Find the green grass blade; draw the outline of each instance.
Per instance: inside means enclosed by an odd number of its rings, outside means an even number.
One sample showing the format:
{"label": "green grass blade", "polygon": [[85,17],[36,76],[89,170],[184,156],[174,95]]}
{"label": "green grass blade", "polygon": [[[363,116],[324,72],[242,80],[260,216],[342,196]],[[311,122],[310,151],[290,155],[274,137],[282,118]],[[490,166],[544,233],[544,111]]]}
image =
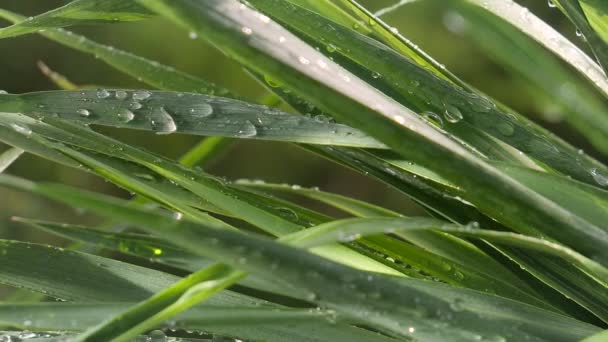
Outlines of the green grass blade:
{"label": "green grass blade", "polygon": [[298,116],[267,107],[225,98],[189,93],[179,93],[142,90],[138,91],[114,90],[100,90],[60,91],[33,93],[21,95],[8,95],[0,105],[0,110],[18,112],[30,115],[47,116],[58,114],[63,119],[85,124],[94,124],[151,131],[161,134],[179,133],[294,142],[314,144],[325,144],[377,148],[387,148],[382,144],[358,130],[332,122],[325,116]]}
{"label": "green grass blade", "polygon": [[438,77],[444,78],[465,89],[471,88],[456,76],[450,72],[442,65],[425,52],[417,45],[402,35],[394,28],[389,25],[377,16],[373,14],[354,0],[340,0],[339,2],[349,9],[364,22],[369,23],[369,25],[376,35],[394,49],[404,55],[409,57],[419,65],[429,70]]}
{"label": "green grass blade", "polygon": [[603,68],[605,73],[608,73],[608,40],[603,40],[594,29],[590,23],[579,1],[577,0],[554,0],[559,4],[561,9],[577,28],[585,39],[600,64]]}
{"label": "green grass blade", "polygon": [[7,168],[17,160],[24,152],[24,150],[17,148],[12,148],[0,154],[0,173],[4,172]]}
{"label": "green grass blade", "polygon": [[606,17],[606,13],[608,13],[608,5],[604,1],[600,0],[583,0],[579,2],[590,24],[600,37],[606,42],[608,42],[608,21]]}
{"label": "green grass blade", "polygon": [[211,261],[184,251],[178,247],[154,236],[131,233],[110,233],[104,230],[90,228],[66,224],[57,224],[50,222],[32,220],[20,218],[16,218],[17,221],[22,222],[55,235],[72,240],[83,242],[99,248],[108,249],[152,260],[156,263],[161,263],[191,271],[195,271],[211,265]]}
{"label": "green grass blade", "polygon": [[152,14],[143,7],[132,1],[110,0],[101,3],[93,0],[78,0],[70,2],[66,5],[39,15],[35,17],[31,17],[20,23],[0,29],[0,38],[7,38],[37,32],[42,29],[56,28],[82,24],[103,23],[109,23],[127,21],[136,21],[149,18]]}
{"label": "green grass blade", "polygon": [[[106,341],[110,340],[121,341],[128,341],[148,329],[153,328],[172,316],[162,315],[164,311],[179,303],[187,302],[190,307],[198,302],[189,300],[192,296],[191,292],[196,291],[201,285],[205,286],[198,294],[202,293],[209,296],[229,285],[241,278],[242,274],[237,277],[229,277],[230,272],[229,268],[220,264],[216,264],[192,274],[164,290],[157,293],[149,299],[130,308],[123,313],[116,315],[109,320],[89,329],[84,333],[78,336],[74,341]],[[226,282],[219,279],[228,278],[234,282]],[[213,286],[209,289],[208,284],[218,284],[222,287]],[[160,320],[154,318],[160,315]],[[153,324],[147,323],[151,319]]]}
{"label": "green grass blade", "polygon": [[[309,253],[264,239],[231,231],[215,229],[183,222],[178,222],[169,217],[157,215],[119,200],[100,195],[93,195],[82,192],[76,193],[66,187],[39,184],[29,187],[32,191],[67,203],[78,204],[103,215],[113,215],[140,227],[162,235],[195,253],[221,259],[234,266],[273,279],[278,274],[295,289],[302,289],[313,294],[312,300],[334,308],[341,314],[377,325],[401,335],[412,335],[422,339],[444,338],[449,334],[457,340],[467,340],[478,334],[495,334],[496,324],[500,326],[501,336],[515,339],[530,335],[549,340],[563,340],[581,338],[597,332],[597,328],[521,304],[472,291],[458,290],[423,281],[401,280],[375,275],[370,280],[369,273],[354,270],[319,258]],[[423,314],[419,319],[414,298],[425,304],[425,309],[438,313],[434,315]],[[447,330],[438,329],[436,323],[441,324],[445,318],[441,313],[450,313],[451,328]],[[402,324],[405,320],[412,329],[404,333]],[[314,271],[314,275],[300,272],[301,267]],[[10,183],[10,177],[0,175],[0,180]],[[373,296],[359,296],[358,293],[379,293]],[[450,308],[455,300],[458,304],[456,310]],[[269,264],[277,265],[271,270]],[[344,290],[352,285],[351,291]],[[201,250],[200,245],[208,246]]]}
{"label": "green grass blade", "polygon": [[[57,330],[80,331],[97,324],[137,304],[136,302],[98,303],[59,303],[46,302],[42,303],[0,303],[0,326],[8,328],[17,328],[27,330]],[[175,317],[175,324],[172,328],[183,327],[189,327],[204,330],[205,325],[228,327],[241,324],[245,321],[254,326],[265,325],[271,326],[276,323],[287,324],[305,324],[309,320],[324,319],[322,311],[318,313],[305,309],[273,308],[257,308],[233,306],[229,308],[218,306],[205,305],[204,307],[195,307]],[[31,324],[27,326],[22,323],[29,320]],[[169,324],[163,324],[169,329]]]}
{"label": "green grass blade", "polygon": [[[35,141],[33,141],[23,134],[14,129],[16,127],[8,125],[9,126],[0,126],[0,141],[8,145],[42,157],[67,166],[79,168],[79,164],[75,162],[75,161],[48,147]],[[4,114],[0,114],[1,117]]]}
{"label": "green grass blade", "polygon": [[[230,55],[255,70],[283,81],[311,102],[318,104],[355,127],[360,127],[412,161],[430,165],[463,188],[467,195],[466,199],[494,218],[522,232],[529,231],[532,227],[561,240],[568,241],[585,253],[601,260],[608,259],[604,245],[608,246],[608,234],[580,218],[573,219],[554,203],[524,187],[473,155],[450,139],[422,121],[415,114],[391,100],[334,63],[275,23],[267,23],[259,20],[260,14],[232,1],[210,1],[199,3],[183,0],[170,2],[156,0],[141,2],[182,25],[199,32]],[[527,217],[509,214],[523,211],[530,213]],[[417,148],[404,145],[402,141],[408,141]],[[280,37],[284,37],[285,43],[277,42]],[[586,244],[590,240],[595,240],[594,245]],[[457,165],[459,172],[453,171]]]}
{"label": "green grass blade", "polygon": [[555,29],[543,21],[531,12],[525,10],[525,8],[513,1],[502,1],[492,0],[488,1],[474,0],[468,0],[472,3],[481,7],[511,24],[512,26],[536,41],[550,51],[574,68],[591,82],[608,97],[608,81],[602,68],[582,50]]}
{"label": "green grass blade", "polygon": [[[395,51],[373,40],[332,23],[313,13],[278,0],[256,0],[252,2],[272,16],[276,16],[282,22],[316,40],[319,44],[326,45],[331,44],[336,49],[332,56],[341,55],[365,67],[371,80],[373,75],[377,75],[379,80],[383,80],[407,100],[409,108],[418,112],[428,121],[439,121],[441,129],[458,137],[477,150],[491,157],[507,158],[511,161],[522,159],[518,153],[508,158],[509,153],[495,143],[486,134],[519,150],[553,168],[584,181],[595,184],[589,172],[590,168],[598,168],[608,172],[605,166],[589,157],[580,155],[576,149],[522,116],[504,111],[489,99],[463,90],[439,79]],[[319,25],[310,25],[318,21]],[[453,113],[458,113],[456,119]]]}
{"label": "green grass blade", "polygon": [[58,248],[21,242],[2,240],[0,248],[3,252],[3,265],[0,271],[0,283],[28,289],[32,291],[40,292],[52,297],[69,301],[93,301],[100,302],[107,301],[111,302],[141,300],[159,291],[168,285],[178,280],[178,278],[164,273],[132,265],[106,258],[70,251],[65,251]]}
{"label": "green grass blade", "polygon": [[[61,29],[49,29],[38,33],[45,37],[66,46],[92,55],[120,71],[152,86],[161,89],[176,91],[191,92],[213,95],[218,95],[231,96],[229,91],[211,83],[161,64],[113,47],[97,43],[83,36]],[[13,22],[20,22],[26,18],[22,16],[5,10],[0,9],[0,17],[4,18]]]}
{"label": "green grass blade", "polygon": [[[565,119],[596,147],[604,152],[608,152],[608,145],[605,138],[608,134],[608,125],[605,125],[608,108],[594,90],[589,87],[588,83],[573,77],[571,70],[567,68],[542,47],[510,24],[495,17],[486,11],[483,1],[476,2],[476,6],[466,2],[456,0],[451,2],[471,23],[469,34],[490,56],[517,72],[539,91],[545,92],[546,96],[554,99],[555,103],[566,110]],[[519,7],[521,15],[517,14],[519,19],[526,23],[528,13]],[[494,12],[500,11],[503,15],[510,12],[503,10],[504,2],[499,5],[494,5]],[[559,45],[554,40],[554,36],[547,33],[548,39],[552,44]],[[590,69],[582,64],[578,68]],[[571,155],[572,160],[576,160],[577,156]],[[605,81],[605,74],[599,77]]]}

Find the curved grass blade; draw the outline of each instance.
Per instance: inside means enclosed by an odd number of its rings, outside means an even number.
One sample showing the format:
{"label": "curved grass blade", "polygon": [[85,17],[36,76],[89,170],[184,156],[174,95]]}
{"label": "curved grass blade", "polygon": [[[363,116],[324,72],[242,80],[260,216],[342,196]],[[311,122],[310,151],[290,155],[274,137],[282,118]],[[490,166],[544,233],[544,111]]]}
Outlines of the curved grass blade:
{"label": "curved grass blade", "polygon": [[35,17],[31,17],[20,23],[0,29],[0,38],[7,38],[37,32],[42,29],[45,29],[70,26],[74,25],[100,23],[110,23],[128,21],[136,21],[149,18],[152,14],[143,7],[132,1],[113,0],[109,0],[101,2],[93,0],[75,0],[66,5],[39,15]]}
{"label": "curved grass blade", "polygon": [[250,104],[236,100],[191,93],[178,93],[142,90],[134,91],[101,89],[103,90],[55,91],[6,96],[0,99],[0,110],[7,112],[11,111],[41,117],[57,114],[63,119],[86,124],[94,124],[153,131],[159,134],[179,133],[296,142],[314,144],[325,144],[375,148],[386,148],[383,144],[357,130],[344,125],[331,122],[329,118],[321,116],[298,116],[264,106]]}
{"label": "curved grass blade", "polygon": [[553,242],[528,236],[506,232],[491,231],[450,224],[432,218],[367,218],[365,219],[347,219],[329,222],[291,235],[286,241],[302,246],[316,246],[337,241],[347,241],[360,238],[367,235],[394,233],[410,230],[435,230],[452,233],[461,236],[487,240],[493,243],[537,251],[562,258],[583,268],[597,277],[604,285],[608,287],[608,269],[594,261],[568,248]]}
{"label": "curved grass blade", "polygon": [[[249,222],[274,235],[282,235],[302,229],[310,222],[311,212],[275,199],[244,192],[226,185],[224,181],[206,174],[189,169],[161,157],[150,154],[101,135],[77,125],[63,123],[52,118],[44,119],[65,129],[70,133],[30,119],[24,126],[53,139],[62,141],[69,144],[75,144],[88,149],[136,162],[142,165],[228,211],[237,217]],[[357,267],[395,275],[401,274],[392,268],[342,246],[327,246],[314,251],[330,258],[344,262]],[[128,188],[132,186],[124,182],[125,176],[92,157],[69,148],[61,144],[54,144],[47,141],[46,143],[95,170],[100,174]],[[205,221],[212,226],[228,228],[227,224],[208,215],[185,208],[184,210],[175,208],[175,204],[168,200],[165,204],[201,222]],[[166,196],[153,188],[146,191],[155,194],[156,198],[161,199]],[[12,120],[24,119],[18,116],[12,116]],[[31,138],[42,139],[30,132]]]}
{"label": "curved grass blade", "polygon": [[[21,149],[28,152],[67,166],[79,168],[79,164],[73,160],[58,152],[44,145],[30,139],[26,136],[14,128],[16,127],[9,124],[8,127],[4,125],[0,126],[0,141],[10,146]],[[0,116],[2,116],[1,112]]]}
{"label": "curved grass blade", "polygon": [[369,23],[369,25],[379,38],[384,41],[395,50],[410,58],[419,65],[429,70],[437,76],[445,79],[465,89],[471,89],[468,85],[446,69],[445,66],[438,62],[425,52],[417,45],[402,35],[394,28],[389,25],[377,16],[373,14],[354,0],[339,0],[343,5],[348,8],[363,21]]}
{"label": "curved grass blade", "polygon": [[603,68],[605,73],[608,73],[608,41],[603,40],[596,32],[591,25],[588,20],[585,13],[578,0],[556,0],[554,1],[560,5],[559,8],[561,9],[577,28],[586,41],[593,52],[599,63]]}
{"label": "curved grass blade", "polygon": [[[525,35],[507,23],[495,17],[487,12],[482,1],[478,2],[476,6],[464,1],[455,0],[450,2],[471,22],[471,28],[467,34],[477,41],[480,46],[501,63],[516,71],[542,91],[555,100],[556,104],[567,110],[566,120],[597,148],[604,152],[608,152],[608,145],[605,140],[608,135],[608,125],[603,124],[607,121],[605,113],[608,109],[593,90],[586,83],[579,81],[572,75],[571,70],[567,69],[548,52]],[[518,15],[524,23],[528,12],[523,11],[524,15]],[[506,6],[493,5],[501,10]],[[575,155],[569,156],[575,160]],[[604,81],[607,77],[601,76]]]}
{"label": "curved grass blade", "polygon": [[604,331],[598,333],[584,339],[580,342],[600,342],[605,341],[608,337],[608,330],[604,330]]}
{"label": "curved grass blade", "polygon": [[[219,259],[241,269],[274,279],[278,274],[295,289],[302,289],[315,295],[313,301],[337,310],[338,314],[372,324],[402,336],[414,336],[421,339],[445,338],[449,334],[451,340],[469,340],[479,335],[494,336],[498,330],[503,338],[516,339],[531,335],[541,340],[570,340],[585,337],[598,331],[596,327],[512,301],[471,291],[451,288],[429,282],[380,276],[351,269],[320,258],[301,250],[292,248],[269,240],[231,231],[214,229],[186,222],[177,222],[169,217],[154,214],[142,208],[137,208],[122,201],[101,195],[92,195],[82,192],[67,197],[65,193],[73,193],[67,187],[36,184],[28,189],[65,203],[78,204],[103,215],[113,215],[140,227],[161,235],[197,254]],[[449,312],[450,328],[441,328]],[[302,267],[315,272],[300,273]],[[10,181],[11,177],[0,176],[0,180]],[[276,264],[273,269],[268,268],[268,264]],[[417,306],[424,302],[424,310]],[[201,244],[208,247],[201,250]],[[454,311],[454,302],[458,303]]]}
{"label": "curved grass blade", "polygon": [[[337,341],[341,340],[352,341],[359,339],[370,341],[387,342],[396,340],[370,331],[337,323],[332,325],[333,318],[323,310],[295,309],[280,307],[243,307],[235,306],[227,307],[206,305],[202,307],[195,307],[174,317],[171,321],[163,323],[161,327],[171,329],[197,330],[221,335],[238,337],[245,339],[279,342],[286,340],[308,342]],[[119,303],[34,303],[30,304],[18,303],[0,303],[0,326],[4,326],[37,332],[43,330],[82,331],[127,309],[136,303],[123,302]],[[28,322],[32,325],[23,326],[23,322]],[[178,341],[175,337],[169,341]],[[246,320],[247,325],[242,324]]]}
{"label": "curved grass blade", "polygon": [[24,152],[24,150],[17,148],[12,148],[0,154],[0,173],[4,172],[7,168],[17,160]]}
{"label": "curved grass blade", "polygon": [[[66,46],[94,56],[120,71],[154,87],[167,90],[200,93],[212,95],[220,95],[233,97],[229,91],[216,85],[177,70],[173,68],[110,46],[97,43],[83,36],[61,29],[48,29],[38,33],[45,37]],[[0,17],[4,18],[13,22],[20,22],[26,18],[6,10],[0,9]]]}
{"label": "curved grass blade", "polygon": [[65,251],[59,248],[14,241],[0,240],[0,248],[3,258],[2,267],[0,271],[0,283],[43,293],[48,296],[69,301],[88,301],[101,302],[108,301],[112,302],[141,300],[177,281],[177,277],[160,272],[101,257],[70,251]]}
{"label": "curved grass blade", "polygon": [[28,225],[65,238],[82,242],[98,247],[113,250],[132,255],[152,260],[156,263],[162,263],[168,265],[185,269],[193,272],[211,265],[211,261],[184,251],[180,248],[174,245],[153,236],[131,233],[109,233],[106,231],[85,227],[19,218],[15,218],[16,221],[28,224]]}
{"label": "curved grass blade", "polygon": [[557,56],[566,62],[593,83],[596,87],[602,91],[605,96],[608,96],[608,81],[602,68],[582,50],[556,30],[529,11],[520,5],[513,1],[503,1],[491,0],[487,1],[477,0],[469,0],[469,2],[481,7],[504,20],[520,31],[536,41],[552,52]]}
{"label": "curved grass blade", "polygon": [[590,24],[600,37],[606,42],[608,42],[608,20],[606,20],[606,13],[608,13],[608,5],[604,2],[600,0],[582,0],[579,2]]}
{"label": "curved grass blade", "polygon": [[[374,75],[388,83],[404,98],[408,99],[410,109],[415,110],[426,120],[439,122],[442,129],[458,137],[479,151],[486,152],[491,141],[486,134],[513,147],[535,159],[555,169],[591,184],[596,184],[589,170],[596,168],[608,173],[608,169],[600,163],[587,156],[582,155],[572,146],[522,116],[498,108],[495,103],[474,93],[467,92],[439,79],[388,47],[350,30],[333,24],[329,21],[313,13],[277,0],[254,0],[253,3],[270,15],[314,39],[320,44],[332,44],[335,48],[335,55],[341,55],[367,68],[370,78]],[[499,151],[504,148],[493,146]],[[508,154],[493,152],[498,155]],[[478,130],[480,134],[472,134]]]}
{"label": "curved grass blade", "polygon": [[[46,302],[42,303],[0,303],[0,326],[4,328],[16,328],[26,330],[56,330],[81,331],[122,312],[137,304],[136,302],[98,303],[59,303]],[[247,321],[247,325],[258,326],[263,325],[272,326],[278,324],[306,324],[309,320],[325,320],[323,311],[304,309],[276,308],[258,308],[233,306],[229,308],[218,306],[206,305],[202,307],[195,307],[175,317],[174,324],[162,324],[167,328],[184,328],[205,330],[209,326],[216,326],[224,330],[234,326],[243,326],[242,321]],[[28,321],[32,324],[26,326],[22,323]]]}
{"label": "curved grass blade", "polygon": [[[339,66],[274,22],[266,22],[259,20],[260,13],[241,6],[238,2],[212,0],[203,3],[183,0],[169,2],[165,0],[151,0],[139,2],[181,25],[205,35],[208,40],[239,61],[256,71],[282,81],[308,100],[356,127],[360,127],[402,155],[442,173],[465,190],[466,199],[494,218],[521,232],[537,229],[562,241],[566,241],[587,255],[608,262],[608,234],[581,218],[574,218],[564,212],[558,205],[531,191],[478,158],[435,129],[425,123],[409,110],[388,98]],[[515,213],[523,211],[530,213],[525,218]],[[405,140],[417,148],[404,145]],[[590,240],[596,241],[593,245],[585,244]],[[281,44],[279,37],[286,39]]]}
{"label": "curved grass blade", "polygon": [[187,309],[227,287],[245,276],[242,272],[232,271],[226,266],[219,264],[215,264],[192,274],[170,287],[156,294],[147,300],[139,303],[123,313],[114,316],[109,320],[89,329],[74,339],[76,341],[130,341],[141,333],[153,328],[172,316]]}

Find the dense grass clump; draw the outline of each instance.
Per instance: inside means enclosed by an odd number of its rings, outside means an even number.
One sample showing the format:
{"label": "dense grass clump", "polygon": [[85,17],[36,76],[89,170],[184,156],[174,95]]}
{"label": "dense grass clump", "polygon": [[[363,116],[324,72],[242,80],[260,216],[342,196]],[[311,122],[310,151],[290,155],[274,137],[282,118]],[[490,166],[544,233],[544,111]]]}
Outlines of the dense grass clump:
{"label": "dense grass clump", "polygon": [[[0,8],[0,16],[13,24],[0,29],[0,39],[37,34],[72,49],[79,50],[148,85],[145,89],[77,85],[40,63],[40,67],[62,90],[0,95],[0,141],[10,147],[0,157],[0,186],[55,201],[106,220],[95,226],[89,218],[69,223],[19,217],[12,220],[74,242],[66,248],[24,241],[0,240],[0,283],[20,289],[0,301],[0,340],[139,341],[197,340],[274,341],[608,341],[608,279],[608,168],[602,161],[608,152],[608,2],[593,0],[549,0],[549,5],[572,21],[581,42],[573,42],[522,5],[509,0],[452,0],[436,2],[448,12],[444,25],[476,42],[494,61],[525,80],[526,85],[561,111],[565,125],[593,149],[593,157],[456,76],[380,18],[386,13],[411,6],[403,0],[374,14],[354,0],[77,0],[30,18]],[[409,217],[383,206],[315,188],[248,180],[230,180],[208,173],[206,163],[238,139],[288,142],[392,188],[421,206],[426,213]],[[258,103],[204,79],[68,31],[69,26],[143,21],[157,17],[186,30],[194,43],[203,40],[239,64],[265,91]],[[25,152],[102,178],[132,194],[127,198],[53,182],[31,181],[5,170]],[[208,136],[176,160],[110,136],[115,131],[101,126],[143,131],[160,139],[175,134]]]}

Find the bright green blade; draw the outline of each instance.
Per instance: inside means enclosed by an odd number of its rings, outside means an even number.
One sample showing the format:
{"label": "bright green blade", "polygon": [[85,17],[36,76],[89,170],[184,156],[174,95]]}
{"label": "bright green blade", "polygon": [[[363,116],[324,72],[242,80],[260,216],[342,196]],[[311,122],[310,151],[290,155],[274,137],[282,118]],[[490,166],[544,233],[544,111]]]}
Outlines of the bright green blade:
{"label": "bright green blade", "polygon": [[291,235],[283,240],[302,246],[315,246],[340,241],[350,241],[358,239],[366,235],[370,235],[388,233],[392,234],[410,230],[435,230],[452,233],[461,236],[485,239],[493,243],[533,250],[560,257],[585,269],[596,277],[608,287],[608,269],[599,264],[564,246],[548,241],[514,233],[491,231],[450,224],[432,218],[370,218],[368,219],[348,219],[329,222]]}
{"label": "bright green blade", "polygon": [[17,148],[12,148],[0,154],[0,173],[4,172],[8,167],[12,164],[23,154],[24,150]]}
{"label": "bright green blade", "polygon": [[[295,249],[266,239],[227,230],[220,230],[185,222],[176,221],[170,217],[154,214],[144,208],[128,205],[123,201],[101,195],[76,192],[67,187],[28,183],[27,190],[71,204],[76,204],[104,215],[110,215],[161,235],[195,253],[219,259],[236,267],[273,279],[280,275],[281,281],[290,284],[293,290],[309,292],[311,300],[337,310],[338,315],[342,315],[373,324],[403,336],[411,335],[421,339],[441,339],[450,336],[451,340],[469,340],[475,336],[494,336],[498,330],[505,339],[518,339],[531,335],[543,340],[568,340],[582,338],[598,331],[595,327],[525,305],[472,291],[451,288],[429,282],[381,276],[359,271],[325,260],[299,249]],[[4,184],[20,186],[14,177],[0,176]],[[449,312],[450,328],[440,328]],[[408,331],[403,331],[403,322],[408,322]],[[424,309],[418,308],[418,303],[424,303]],[[310,272],[299,272],[304,267]]]}
{"label": "bright green blade", "polygon": [[[108,320],[88,329],[82,334],[76,337],[73,341],[130,341],[143,332],[153,328],[174,315],[195,305],[244,277],[243,272],[231,271],[229,267],[219,264],[215,264],[192,274],[144,301],[130,308],[126,311],[112,317]],[[180,309],[167,316],[166,312],[171,310],[175,305]]]}
{"label": "bright green blade", "polygon": [[536,41],[574,68],[591,82],[608,97],[608,81],[601,67],[583,51],[572,42],[566,38],[558,31],[539,18],[533,13],[511,0],[507,1],[491,0],[487,1],[477,0],[468,0],[472,3],[479,6],[506,21],[514,28],[520,31]]}
{"label": "bright green blade", "polygon": [[361,132],[348,126],[331,122],[329,118],[321,116],[298,116],[264,106],[254,105],[236,100],[190,93],[179,93],[142,90],[134,91],[100,89],[96,90],[39,92],[21,95],[8,95],[0,99],[0,111],[23,113],[41,117],[57,114],[63,119],[86,124],[93,124],[153,131],[159,134],[179,133],[240,138],[285,141],[314,144],[341,145],[359,147],[386,148],[383,144]]}
{"label": "bright green blade", "polygon": [[590,24],[599,36],[606,42],[608,42],[608,20],[607,16],[608,10],[608,4],[601,0],[581,0],[579,2]]}
{"label": "bright green blade", "polygon": [[63,27],[82,24],[103,23],[108,23],[128,21],[136,21],[149,18],[152,14],[143,7],[132,1],[113,0],[105,1],[101,3],[93,0],[75,0],[66,5],[39,15],[35,17],[31,17],[20,23],[0,29],[0,39],[38,32],[39,30],[44,29]]}
{"label": "bright green blade", "polygon": [[588,19],[583,9],[579,0],[555,0],[556,3],[560,5],[559,7],[566,15],[570,20],[576,26],[580,36],[584,38],[595,55],[599,63],[603,67],[604,72],[608,72],[608,40],[603,39],[594,29]]}
{"label": "bright green blade", "polygon": [[[465,1],[455,0],[451,2],[469,21],[471,26],[469,34],[488,54],[501,63],[514,70],[554,101],[558,106],[565,109],[565,119],[596,147],[604,152],[608,152],[608,145],[605,140],[608,135],[608,122],[606,114],[608,107],[604,104],[596,91],[589,87],[588,83],[573,77],[572,71],[561,63],[542,47],[510,24],[487,12],[483,1],[478,1],[475,6]],[[570,154],[570,159],[575,160],[580,157]],[[602,74],[601,78],[605,81],[606,77]]]}
{"label": "bright green blade", "polygon": [[[385,82],[401,96],[401,100],[406,99],[409,108],[420,113],[425,120],[436,123],[441,129],[458,137],[480,152],[492,157],[508,158],[509,151],[500,151],[506,149],[496,145],[487,135],[518,149],[508,160],[524,164],[529,162],[518,153],[520,151],[537,160],[555,169],[587,182],[595,184],[589,172],[590,168],[598,168],[604,172],[608,172],[605,166],[587,156],[580,155],[576,149],[522,116],[503,110],[490,100],[475,93],[470,93],[443,81],[390,48],[348,29],[332,23],[316,14],[278,0],[254,0],[253,3],[270,15],[275,16],[290,27],[314,39],[320,44],[335,46],[334,56],[341,55],[365,67],[369,76],[368,82],[378,82],[372,78],[374,74],[378,80]],[[315,26],[310,23],[321,23]]]}
{"label": "bright green blade", "polygon": [[[412,112],[388,98],[339,66],[277,24],[259,20],[260,14],[232,1],[208,1],[201,3],[184,0],[169,2],[158,0],[141,2],[182,25],[198,32],[240,62],[257,71],[283,81],[309,101],[321,106],[353,126],[361,128],[412,161],[427,165],[433,170],[441,173],[465,190],[467,200],[492,217],[521,232],[529,232],[534,228],[560,240],[569,241],[584,253],[600,260],[607,259],[608,233],[580,218],[573,218],[554,203],[528,189],[475,156],[467,150],[421,120]],[[522,212],[530,213],[526,217],[516,214]],[[595,244],[586,244],[592,239]],[[286,40],[281,44],[280,36]]]}

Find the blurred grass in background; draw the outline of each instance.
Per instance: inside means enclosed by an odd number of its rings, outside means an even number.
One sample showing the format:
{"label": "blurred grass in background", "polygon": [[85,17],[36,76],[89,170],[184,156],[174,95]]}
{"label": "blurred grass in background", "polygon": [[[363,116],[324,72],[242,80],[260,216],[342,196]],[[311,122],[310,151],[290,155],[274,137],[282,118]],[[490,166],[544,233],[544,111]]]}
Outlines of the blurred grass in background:
{"label": "blurred grass in background", "polygon": [[[458,17],[442,9],[440,1],[432,2],[423,1],[405,6],[383,18],[466,81],[537,121],[541,122],[590,154],[598,155],[574,133],[569,131],[556,120],[559,114],[550,99],[540,96],[522,79],[494,63],[464,35],[458,35]],[[345,194],[395,209],[405,214],[421,214],[422,210],[402,195],[381,184],[319,158],[292,145],[268,142],[241,141],[209,165],[209,172],[232,179],[249,178],[319,187],[325,190]],[[238,66],[199,39],[193,40],[189,35],[163,20],[156,19],[138,23],[80,27],[73,30],[96,40],[161,62],[231,89],[249,99],[256,99],[265,94],[263,88],[244,73]],[[2,39],[0,51],[0,89],[13,93],[57,89],[38,69],[36,63],[40,60],[75,83],[81,85],[135,88],[144,86],[89,56],[70,50],[36,35],[28,35],[14,39]],[[70,216],[79,215],[72,210],[31,195],[0,189],[0,235],[4,238],[41,242],[56,242],[55,238],[10,222],[8,214],[60,221],[70,221]],[[57,165],[36,157],[26,155],[11,167],[10,172],[32,180],[49,180],[114,194],[121,194],[121,190],[95,176]],[[103,129],[122,140],[171,157],[177,158],[199,140],[195,137],[174,135],[162,137],[135,131]],[[547,1],[518,1],[576,42],[575,30],[566,18],[547,6]],[[26,15],[34,15],[62,5],[70,1],[47,0],[43,1],[4,0],[2,7]],[[361,0],[363,4],[374,11],[393,4],[395,0]]]}

